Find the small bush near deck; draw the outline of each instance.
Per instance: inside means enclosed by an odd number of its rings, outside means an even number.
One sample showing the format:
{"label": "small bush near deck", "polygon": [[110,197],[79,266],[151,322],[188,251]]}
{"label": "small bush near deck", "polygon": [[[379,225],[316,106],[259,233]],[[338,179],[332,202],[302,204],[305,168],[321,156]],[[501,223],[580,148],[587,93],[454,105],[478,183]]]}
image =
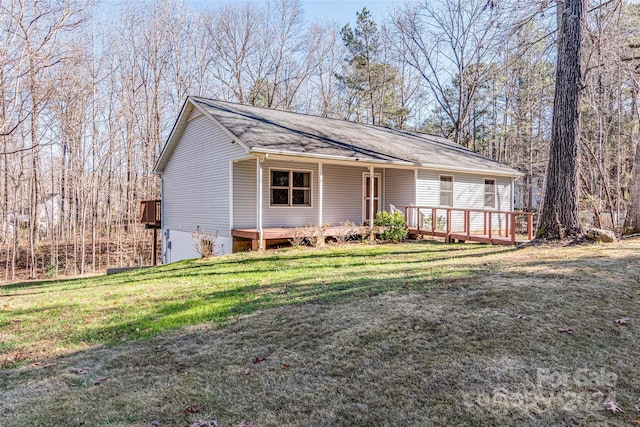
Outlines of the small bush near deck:
{"label": "small bush near deck", "polygon": [[191,236],[193,240],[193,247],[196,252],[201,255],[202,258],[208,258],[219,254],[222,250],[222,246],[217,242],[218,236],[218,232],[213,233],[209,233],[202,231],[198,228],[196,231],[191,233]]}
{"label": "small bush near deck", "polygon": [[384,231],[380,235],[383,240],[396,242],[404,240],[408,233],[404,216],[399,212],[392,212],[381,211],[376,214],[374,222],[375,226],[384,227]]}
{"label": "small bush near deck", "polygon": [[340,224],[343,228],[342,233],[337,234],[334,238],[337,245],[344,245],[349,241],[355,239],[359,232],[358,228],[354,222],[350,221],[345,221]]}
{"label": "small bush near deck", "polygon": [[309,240],[309,234],[307,228],[297,227],[294,236],[288,239],[292,246],[296,248],[307,245]]}
{"label": "small bush near deck", "polygon": [[[442,216],[437,216],[436,219],[436,230],[445,230],[446,226],[446,218]],[[428,229],[432,228],[432,221],[433,217],[432,214],[427,215],[429,216],[424,217],[424,222],[423,220],[424,226],[422,226],[426,229]]]}

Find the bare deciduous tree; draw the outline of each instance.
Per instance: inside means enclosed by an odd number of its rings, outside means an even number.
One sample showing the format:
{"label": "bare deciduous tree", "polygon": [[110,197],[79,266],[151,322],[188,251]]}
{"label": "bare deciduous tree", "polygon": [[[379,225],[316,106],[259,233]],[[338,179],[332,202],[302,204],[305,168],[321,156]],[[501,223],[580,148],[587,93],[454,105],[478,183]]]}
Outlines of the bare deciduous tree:
{"label": "bare deciduous tree", "polygon": [[400,9],[396,10],[393,21],[394,28],[398,35],[399,51],[403,52],[405,62],[416,69],[421,74],[423,84],[428,88],[439,109],[446,114],[452,126],[451,136],[456,143],[463,144],[463,130],[470,116],[474,97],[481,82],[485,80],[488,69],[482,65],[494,61],[497,56],[498,46],[504,39],[504,33],[507,27],[502,8],[490,6],[486,0],[471,0],[462,2],[457,0],[440,0],[436,2],[407,3]]}

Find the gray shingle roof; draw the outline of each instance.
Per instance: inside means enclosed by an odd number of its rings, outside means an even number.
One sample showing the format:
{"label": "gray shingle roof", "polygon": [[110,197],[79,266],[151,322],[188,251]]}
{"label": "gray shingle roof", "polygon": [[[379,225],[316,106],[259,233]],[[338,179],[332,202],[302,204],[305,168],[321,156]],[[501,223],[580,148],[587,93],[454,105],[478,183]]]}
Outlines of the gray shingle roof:
{"label": "gray shingle roof", "polygon": [[453,143],[443,138],[430,135],[350,122],[346,121],[243,105],[197,97],[190,97],[192,102],[214,118],[253,153],[277,153],[281,154],[404,165],[443,169],[483,171],[504,175],[517,176],[521,174],[517,171]]}

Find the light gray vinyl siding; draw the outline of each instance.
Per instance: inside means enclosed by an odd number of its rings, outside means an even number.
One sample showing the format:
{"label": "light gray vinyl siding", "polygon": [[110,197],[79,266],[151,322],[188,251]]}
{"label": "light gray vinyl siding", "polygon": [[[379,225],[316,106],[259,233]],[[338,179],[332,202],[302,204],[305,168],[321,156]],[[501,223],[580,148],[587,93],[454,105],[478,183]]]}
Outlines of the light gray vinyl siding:
{"label": "light gray vinyl siding", "polygon": [[[263,227],[283,227],[304,226],[318,221],[318,168],[316,163],[275,161],[268,160],[263,163]],[[324,188],[323,222],[337,225],[348,220],[358,224],[362,223],[363,174],[368,173],[368,168],[330,165],[323,164]],[[270,173],[271,169],[310,171],[312,175],[312,207],[270,207]],[[256,160],[244,160],[234,163],[234,228],[256,228],[256,219],[255,189],[256,185]],[[380,174],[382,180],[381,195],[382,199],[381,207],[388,208],[384,197],[390,197],[398,204],[413,203],[414,186],[413,181],[413,171],[392,171],[390,175],[392,182],[390,189],[384,185],[390,170],[375,169],[374,173]]]}
{"label": "light gray vinyl siding", "polygon": [[231,138],[220,128],[208,118],[201,116],[188,123],[162,175],[164,184],[163,193],[164,198],[162,215],[163,229],[193,231],[199,226],[201,230],[208,232],[218,231],[220,236],[229,236],[229,159],[245,156],[245,151],[236,144],[231,144]]}
{"label": "light gray vinyl siding", "polygon": [[394,205],[394,206],[415,204],[415,174],[414,170],[406,169],[386,169],[384,178],[385,200],[385,210],[389,210],[390,205]]}
{"label": "light gray vinyl siding", "polygon": [[345,221],[351,221],[357,224],[362,224],[362,210],[363,196],[362,192],[363,174],[369,169],[360,167],[349,167],[324,164],[323,168],[324,188],[323,221],[333,225],[337,225]]}
{"label": "light gray vinyl siding", "polygon": [[416,204],[420,206],[430,206],[434,207],[439,206],[439,173],[436,171],[422,169],[418,171],[418,176],[416,184],[417,188],[417,199]]}
{"label": "light gray vinyl siding", "polygon": [[233,166],[234,170],[233,176],[234,200],[233,211],[234,217],[233,228],[256,228],[256,159],[252,159],[235,162]]}
{"label": "light gray vinyl siding", "polygon": [[[263,227],[289,227],[304,226],[312,223],[316,224],[318,221],[318,168],[316,163],[310,163],[293,161],[265,160],[263,164]],[[310,171],[312,175],[311,180],[311,206],[270,206],[270,169],[281,170]]]}
{"label": "light gray vinyl siding", "polygon": [[496,189],[497,193],[496,198],[497,204],[496,206],[497,210],[508,211],[512,211],[512,190],[511,188],[512,182],[511,178],[497,177],[496,180]]}

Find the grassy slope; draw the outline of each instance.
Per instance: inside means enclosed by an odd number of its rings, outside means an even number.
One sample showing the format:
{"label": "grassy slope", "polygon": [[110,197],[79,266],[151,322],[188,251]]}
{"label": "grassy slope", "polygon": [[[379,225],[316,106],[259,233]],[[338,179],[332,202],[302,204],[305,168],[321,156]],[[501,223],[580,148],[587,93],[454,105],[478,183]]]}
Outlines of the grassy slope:
{"label": "grassy slope", "polygon": [[[473,245],[408,244],[238,255],[207,261],[192,261],[116,276],[0,286],[0,391],[0,425],[148,425],[154,419],[165,425],[187,425],[199,419],[217,419],[222,427],[247,419],[254,425],[589,425],[598,424],[629,425],[640,418],[639,346],[640,241],[612,245],[565,248],[528,248],[519,250]],[[625,410],[625,414],[609,415],[598,392],[611,396]],[[184,407],[199,405],[198,414],[183,414]],[[616,325],[615,318],[631,317],[627,325]],[[563,325],[576,330],[573,335],[557,331]],[[538,375],[545,369],[556,377]],[[267,359],[254,365],[255,358]]]}

